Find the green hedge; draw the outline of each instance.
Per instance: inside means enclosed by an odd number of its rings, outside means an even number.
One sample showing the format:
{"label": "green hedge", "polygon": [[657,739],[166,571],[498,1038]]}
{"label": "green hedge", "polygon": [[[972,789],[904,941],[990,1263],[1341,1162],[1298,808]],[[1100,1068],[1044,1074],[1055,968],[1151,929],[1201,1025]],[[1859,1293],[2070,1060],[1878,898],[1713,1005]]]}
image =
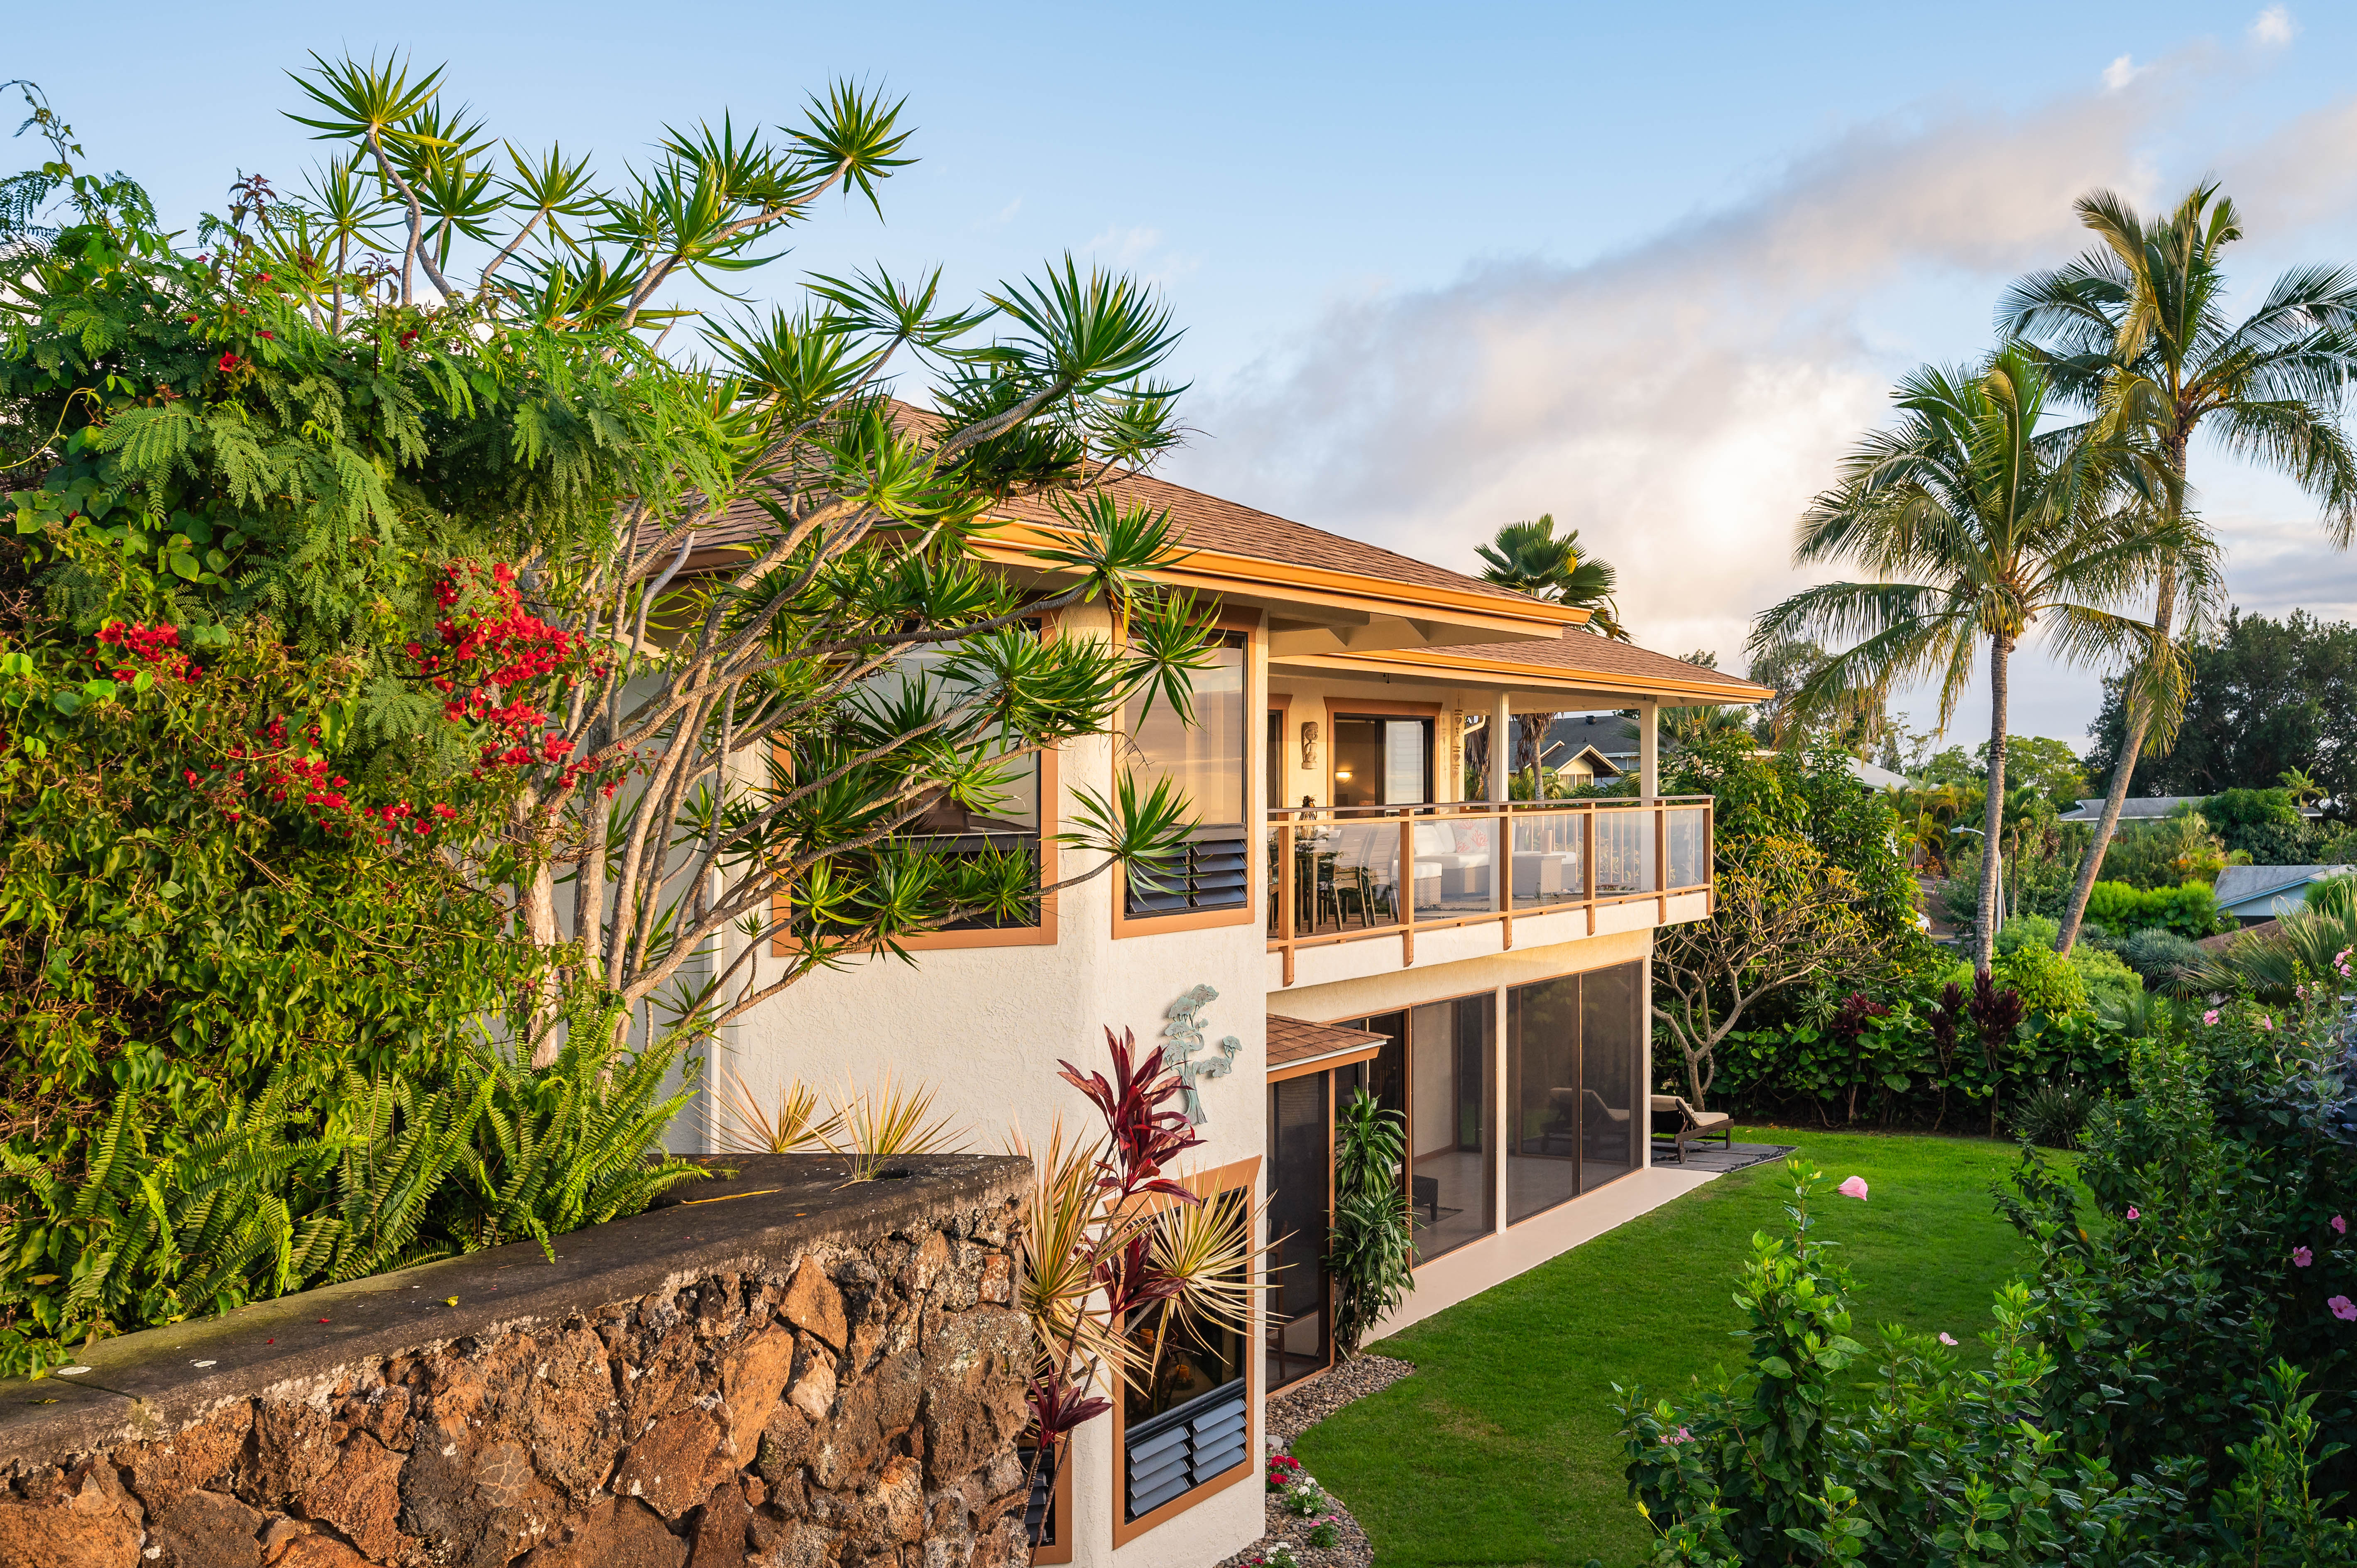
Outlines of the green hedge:
{"label": "green hedge", "polygon": [[2144,929],[2168,929],[2195,939],[2233,929],[2234,922],[2218,907],[2212,886],[2195,881],[2179,886],[2141,889],[2121,882],[2104,881],[2093,885],[2085,918],[2122,936]]}

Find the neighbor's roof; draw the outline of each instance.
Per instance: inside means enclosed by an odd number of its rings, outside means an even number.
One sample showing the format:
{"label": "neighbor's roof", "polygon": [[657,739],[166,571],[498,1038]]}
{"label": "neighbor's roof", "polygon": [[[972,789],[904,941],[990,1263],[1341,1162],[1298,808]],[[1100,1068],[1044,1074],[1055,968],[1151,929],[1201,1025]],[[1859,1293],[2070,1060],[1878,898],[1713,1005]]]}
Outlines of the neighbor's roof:
{"label": "neighbor's roof", "polygon": [[2357,865],[2228,865],[2220,872],[2212,889],[2220,906],[2232,907],[2298,888],[2309,883],[2357,872]]}
{"label": "neighbor's roof", "polygon": [[[2207,797],[2151,796],[2126,798],[2119,820],[2154,820],[2166,818],[2179,805],[2199,806]],[[2061,814],[2058,820],[2065,822],[2095,822],[2099,820],[2104,802],[2103,798],[2081,799],[2073,811]]]}
{"label": "neighbor's roof", "polygon": [[1610,692],[1623,691],[1718,703],[1750,704],[1774,695],[1772,688],[1572,627],[1552,639],[1322,655],[1274,661],[1440,679],[1454,677],[1522,686]]}

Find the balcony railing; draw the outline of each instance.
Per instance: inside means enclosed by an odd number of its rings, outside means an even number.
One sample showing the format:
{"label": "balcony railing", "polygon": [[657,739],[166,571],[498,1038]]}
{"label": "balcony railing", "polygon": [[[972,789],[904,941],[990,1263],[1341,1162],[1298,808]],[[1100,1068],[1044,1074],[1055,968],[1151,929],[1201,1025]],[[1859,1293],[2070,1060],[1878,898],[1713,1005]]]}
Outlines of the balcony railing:
{"label": "balcony railing", "polygon": [[1377,937],[1406,938],[1409,962],[1416,929],[1512,919],[1516,916],[1581,908],[1709,889],[1711,873],[1711,802],[1708,796],[1654,800],[1598,799],[1577,801],[1437,803],[1358,808],[1295,808],[1270,811],[1266,842],[1269,945],[1290,955],[1298,948]]}

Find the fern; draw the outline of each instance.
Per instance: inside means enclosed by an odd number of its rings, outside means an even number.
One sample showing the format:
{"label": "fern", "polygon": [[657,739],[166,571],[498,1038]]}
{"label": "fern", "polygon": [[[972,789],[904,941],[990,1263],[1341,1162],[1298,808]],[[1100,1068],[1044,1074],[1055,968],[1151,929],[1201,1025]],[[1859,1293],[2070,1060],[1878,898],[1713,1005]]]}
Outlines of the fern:
{"label": "fern", "polygon": [[576,1019],[556,1061],[545,1069],[531,1070],[504,1051],[484,1051],[474,1061],[478,1093],[489,1096],[468,1165],[465,1185],[475,1209],[467,1230],[475,1245],[489,1246],[529,1236],[554,1260],[553,1237],[592,1224],[639,1212],[672,1186],[705,1176],[702,1168],[662,1153],[660,1134],[693,1095],[694,1062],[686,1062],[680,1090],[664,1098],[662,1084],[682,1056],[676,1044],[628,1054],[616,1043],[610,1017]]}

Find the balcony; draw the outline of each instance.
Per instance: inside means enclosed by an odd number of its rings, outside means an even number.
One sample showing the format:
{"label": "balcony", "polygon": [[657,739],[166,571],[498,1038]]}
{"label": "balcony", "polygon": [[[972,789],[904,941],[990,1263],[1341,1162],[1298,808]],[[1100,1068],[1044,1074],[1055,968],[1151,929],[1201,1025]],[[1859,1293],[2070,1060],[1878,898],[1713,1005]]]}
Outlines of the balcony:
{"label": "balcony", "polygon": [[1402,941],[1412,963],[1416,931],[1491,922],[1504,922],[1510,945],[1513,918],[1652,899],[1664,920],[1671,896],[1710,890],[1712,805],[1708,796],[1668,799],[1440,803],[1357,808],[1295,808],[1270,811],[1266,841],[1269,949],[1285,954],[1288,984],[1297,950],[1383,937]]}

